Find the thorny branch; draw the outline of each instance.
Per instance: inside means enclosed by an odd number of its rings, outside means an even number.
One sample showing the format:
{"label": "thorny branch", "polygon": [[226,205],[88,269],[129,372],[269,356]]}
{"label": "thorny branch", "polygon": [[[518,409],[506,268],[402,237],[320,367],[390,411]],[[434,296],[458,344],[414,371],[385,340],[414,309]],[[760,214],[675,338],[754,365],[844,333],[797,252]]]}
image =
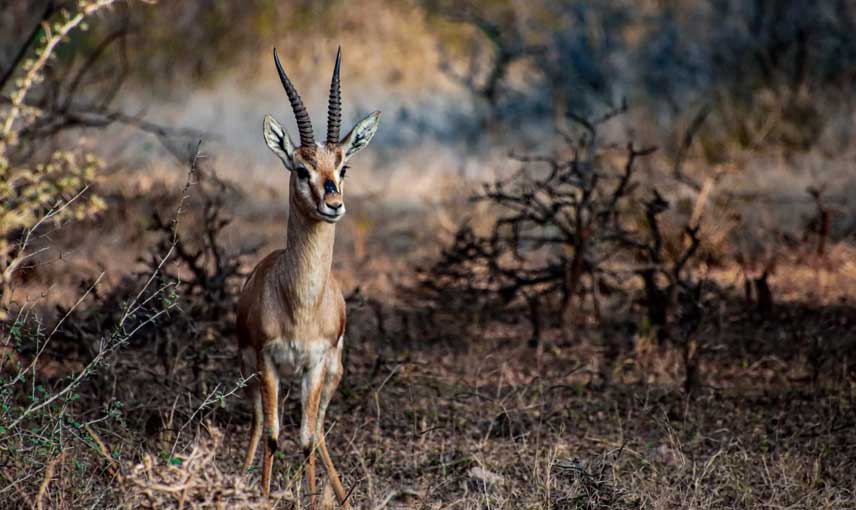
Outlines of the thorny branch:
{"label": "thorny branch", "polygon": [[[646,296],[641,301],[653,324],[667,331],[675,314],[678,294],[694,288],[693,280],[687,269],[700,247],[699,226],[687,224],[681,233],[680,250],[675,254],[658,217],[671,207],[656,188],[650,188],[651,199],[643,199],[636,176],[639,161],[655,151],[654,147],[637,147],[631,142],[621,149],[597,147],[597,130],[601,124],[626,110],[625,104],[593,120],[570,114],[568,118],[584,130],[586,137],[564,136],[572,145],[570,158],[539,155],[514,156],[523,166],[510,177],[487,183],[471,200],[488,203],[498,215],[487,233],[479,235],[466,221],[458,230],[453,241],[434,266],[419,275],[424,291],[441,299],[444,304],[483,313],[521,306],[528,310],[536,344],[542,325],[542,309],[559,304],[562,329],[575,317],[587,317],[589,308],[599,319],[602,296],[614,294],[635,302],[632,279],[641,282]],[[604,165],[605,155],[616,151],[623,153],[623,164],[614,168]]]}
{"label": "thorny branch", "polygon": [[[146,304],[166,290],[163,286],[148,296],[144,296],[152,281],[156,279],[174,250],[174,245],[178,239],[177,233],[173,240],[173,246],[166,253],[138,293],[126,306],[121,318],[110,333],[101,336],[98,343],[98,350],[94,357],[67,383],[61,389],[42,401],[32,403],[25,409],[6,427],[7,431],[12,431],[30,415],[49,406],[70,394],[85,378],[93,373],[107,357],[125,345],[142,329],[153,323],[176,306],[177,302],[167,302],[166,306],[152,312],[148,311],[140,316]],[[199,157],[197,152],[192,159],[185,187],[178,205],[173,222],[176,233],[183,206],[189,195],[188,191],[193,182],[196,163]],[[17,382],[25,372],[35,365],[47,342],[43,345],[26,369],[21,369],[10,384]],[[72,313],[83,300],[82,298],[66,313],[65,317]],[[90,291],[96,286],[92,284]]]}

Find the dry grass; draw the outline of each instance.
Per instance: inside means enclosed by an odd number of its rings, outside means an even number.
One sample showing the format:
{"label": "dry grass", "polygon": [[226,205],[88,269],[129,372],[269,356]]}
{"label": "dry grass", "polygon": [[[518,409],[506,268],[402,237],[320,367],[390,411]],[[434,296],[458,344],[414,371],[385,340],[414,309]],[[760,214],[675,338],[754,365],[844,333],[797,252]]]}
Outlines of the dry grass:
{"label": "dry grass", "polygon": [[[683,368],[679,351],[639,331],[629,335],[621,324],[586,322],[573,340],[550,328],[542,352],[523,347],[529,323],[521,316],[482,326],[452,322],[442,328],[460,333],[440,342],[426,340],[424,325],[405,324],[406,309],[398,310],[393,292],[412,275],[412,264],[434,252],[426,240],[443,238],[444,217],[464,208],[452,200],[429,215],[423,206],[408,208],[356,192],[349,203],[352,214],[339,230],[336,270],[348,288],[360,284],[362,297],[351,305],[345,379],[330,411],[329,444],[359,508],[846,508],[853,502],[851,465],[856,458],[852,437],[854,419],[851,335],[856,317],[847,300],[854,287],[848,262],[853,249],[844,243],[833,244],[824,259],[782,258],[771,282],[777,293],[779,321],[758,325],[756,317],[740,313],[740,267],[728,266],[708,272],[713,279],[736,294],[719,313],[721,325],[704,330],[700,371],[707,387],[692,400],[678,391]],[[258,498],[256,474],[238,474],[250,413],[237,392],[204,413],[196,412],[215,388],[227,388],[238,378],[232,339],[218,335],[217,324],[195,323],[199,345],[174,344],[180,349],[174,362],[155,364],[164,354],[147,345],[132,345],[112,366],[112,397],[125,403],[121,420],[93,424],[89,452],[69,445],[31,479],[10,485],[8,504],[59,507],[68,501],[111,502],[128,507],[175,508],[303,508],[302,457],[294,439],[298,419],[294,391],[284,407],[284,445],[273,485],[280,490],[272,502]],[[80,276],[101,269],[121,276],[153,239],[146,218],[152,207],[168,210],[175,206],[175,184],[164,173],[131,186],[121,173],[101,184],[119,216],[53,238],[56,250],[76,249],[65,263],[45,266],[29,283],[28,293],[52,286],[50,300],[73,299]],[[279,193],[257,182],[226,198],[237,218],[226,231],[226,249],[235,252],[258,243],[258,254],[281,244],[285,213]],[[42,368],[56,381],[79,365],[74,354],[61,363],[49,359]],[[195,207],[191,199],[184,227],[187,236],[193,236]],[[818,349],[792,340],[796,336],[825,339]],[[98,498],[77,495],[79,476],[89,476],[85,489]],[[381,305],[386,324],[381,332],[371,300]],[[70,469],[73,459],[86,459],[90,469]],[[12,484],[16,472],[7,464],[3,476]],[[89,405],[105,397],[97,387],[86,388],[96,397]]]}
{"label": "dry grass", "polygon": [[245,477],[235,473],[227,474],[223,472],[215,457],[223,442],[223,433],[212,427],[192,448],[188,454],[176,456],[166,462],[158,462],[148,453],[144,454],[142,463],[129,467],[122,481],[128,489],[121,499],[128,508],[223,508],[235,508],[251,510],[276,508],[282,501],[294,501],[294,494],[287,490],[273,492],[269,498],[262,497],[259,492],[249,485]]}
{"label": "dry grass", "polygon": [[[692,508],[847,508],[854,499],[850,467],[855,454],[851,440],[854,408],[849,396],[823,390],[811,393],[799,389],[761,392],[738,390],[710,391],[691,401],[665,386],[614,386],[604,390],[568,383],[559,366],[568,363],[565,356],[544,356],[541,372],[532,369],[519,349],[488,349],[470,353],[412,352],[373,371],[368,345],[351,345],[348,377],[331,409],[330,445],[358,508],[494,508],[521,509]],[[299,475],[302,460],[294,439],[297,402],[287,401],[284,432],[285,452],[279,462],[273,486],[281,489],[272,503],[258,500],[253,474],[248,482],[236,473],[248,417],[243,405],[218,415],[219,429],[209,429],[178,465],[155,462],[148,453],[124,477],[133,487],[121,498],[134,506],[170,508],[230,508],[301,508]]]}
{"label": "dry grass", "polygon": [[[692,399],[679,390],[683,367],[679,351],[638,329],[629,334],[624,319],[585,322],[572,339],[548,327],[542,351],[527,348],[528,320],[513,313],[503,322],[475,326],[453,316],[442,328],[455,333],[438,342],[419,323],[405,323],[408,310],[397,305],[394,292],[412,276],[412,264],[434,252],[427,240],[444,237],[444,217],[465,209],[453,200],[429,214],[424,206],[410,208],[358,192],[349,198],[350,215],[339,231],[336,270],[348,288],[360,284],[362,298],[351,303],[345,378],[330,410],[328,442],[357,508],[563,509],[650,508],[654,509],[777,508],[836,509],[854,505],[852,466],[856,459],[852,335],[856,316],[848,300],[853,287],[848,261],[853,249],[845,243],[833,244],[823,260],[782,259],[772,281],[777,297],[777,319],[766,323],[741,310],[740,269],[732,265],[709,273],[733,294],[718,313],[722,322],[699,333],[704,341],[700,367],[705,388]],[[113,399],[124,403],[119,418],[93,423],[85,441],[61,447],[50,463],[32,472],[8,460],[0,471],[9,485],[0,508],[112,505],[134,508],[305,508],[301,455],[295,439],[299,410],[294,390],[284,405],[283,445],[274,479],[275,499],[262,500],[256,490],[258,474],[239,474],[250,411],[238,392],[226,392],[238,378],[233,341],[223,331],[223,323],[192,322],[194,343],[173,338],[174,358],[168,364],[154,343],[129,345],[76,405],[93,410]],[[80,276],[99,269],[122,276],[153,239],[146,219],[153,206],[170,210],[175,205],[175,182],[151,177],[131,187],[119,173],[102,185],[118,216],[52,238],[57,250],[76,248],[65,264],[46,265],[29,283],[28,293],[52,286],[51,301],[73,298]],[[237,218],[226,232],[226,248],[234,253],[259,242],[258,254],[281,244],[285,212],[280,193],[258,182],[226,198]],[[45,375],[55,382],[81,365],[82,354],[67,353],[42,365]],[[184,235],[193,236],[196,210],[189,201]],[[372,302],[378,303],[386,326],[381,332]],[[213,406],[209,396],[229,394]],[[797,340],[823,337],[820,344]],[[114,278],[103,289],[121,284]]]}

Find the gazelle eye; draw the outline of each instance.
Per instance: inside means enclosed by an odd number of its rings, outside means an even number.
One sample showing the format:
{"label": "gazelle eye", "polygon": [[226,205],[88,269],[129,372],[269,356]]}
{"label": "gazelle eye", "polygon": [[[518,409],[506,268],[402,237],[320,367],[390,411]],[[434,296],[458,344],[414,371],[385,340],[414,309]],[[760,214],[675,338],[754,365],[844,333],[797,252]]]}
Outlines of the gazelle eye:
{"label": "gazelle eye", "polygon": [[296,166],[296,171],[299,178],[304,180],[308,180],[310,176],[308,169],[302,166],[298,166],[297,168]]}
{"label": "gazelle eye", "polygon": [[349,166],[346,165],[342,167],[340,171],[340,179],[342,179],[344,178],[349,167]]}

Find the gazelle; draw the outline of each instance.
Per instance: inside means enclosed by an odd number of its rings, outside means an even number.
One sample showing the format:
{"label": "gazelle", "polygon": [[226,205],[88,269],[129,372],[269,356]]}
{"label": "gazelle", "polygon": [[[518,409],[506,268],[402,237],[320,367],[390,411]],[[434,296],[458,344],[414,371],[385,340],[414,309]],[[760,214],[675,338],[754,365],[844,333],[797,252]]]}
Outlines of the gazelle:
{"label": "gazelle", "polygon": [[295,146],[286,130],[270,114],[264,117],[263,134],[267,145],[290,172],[289,189],[289,210],[285,249],[275,251],[260,261],[246,281],[238,304],[237,329],[243,375],[257,374],[247,387],[253,406],[253,421],[244,467],[245,473],[252,465],[263,430],[265,434],[262,481],[263,494],[269,495],[273,457],[278,447],[279,430],[278,391],[281,378],[300,378],[302,411],[300,444],[304,452],[311,508],[316,508],[315,451],[319,451],[327,474],[340,505],[347,506],[347,497],[326,446],[323,427],[325,412],[342,376],[342,352],[346,318],[345,301],[331,270],[336,222],[344,216],[343,185],[347,161],[370,142],[377,129],[380,113],[376,111],[357,123],[346,137],[339,139],[341,116],[340,78],[341,49],[337,54],[329,95],[327,140],[316,144],[309,115],[299,95],[284,71],[274,48],[275,65],[297,121],[301,145]]}

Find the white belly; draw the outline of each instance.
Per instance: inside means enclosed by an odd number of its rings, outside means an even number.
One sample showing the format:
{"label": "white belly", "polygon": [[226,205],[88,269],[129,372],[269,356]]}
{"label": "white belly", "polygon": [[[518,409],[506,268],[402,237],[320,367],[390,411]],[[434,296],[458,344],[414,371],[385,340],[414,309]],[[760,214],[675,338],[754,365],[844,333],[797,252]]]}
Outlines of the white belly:
{"label": "white belly", "polygon": [[[322,340],[312,342],[298,342],[294,340],[279,339],[265,345],[264,351],[276,367],[278,373],[281,378],[291,378],[298,377],[305,371],[323,361],[329,351],[337,350],[326,341]],[[337,347],[341,348],[341,338]]]}

